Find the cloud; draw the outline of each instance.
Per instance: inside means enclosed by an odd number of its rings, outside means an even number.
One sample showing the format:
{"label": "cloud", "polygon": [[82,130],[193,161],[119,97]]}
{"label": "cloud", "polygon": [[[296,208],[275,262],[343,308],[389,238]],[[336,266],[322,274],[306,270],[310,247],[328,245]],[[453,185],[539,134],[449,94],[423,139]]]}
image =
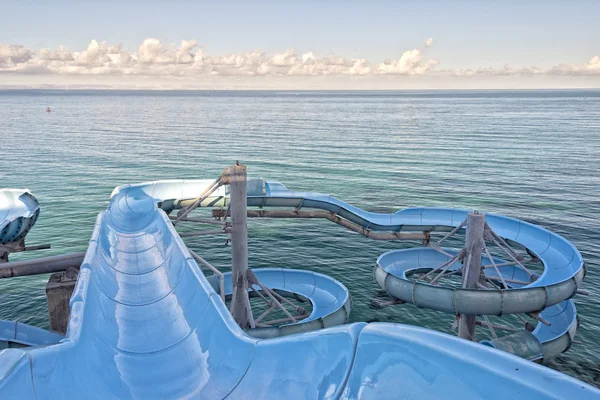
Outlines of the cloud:
{"label": "cloud", "polygon": [[[192,50],[197,46],[197,42],[194,40],[183,40],[177,49],[166,47],[160,40],[152,38],[146,38],[139,47],[136,53],[130,55],[131,59],[136,61],[141,64],[157,65],[174,64],[190,64],[194,63],[196,55]],[[202,52],[199,57],[202,58]]]}
{"label": "cloud", "polygon": [[376,69],[378,73],[383,74],[414,75],[422,75],[432,69],[439,64],[439,60],[426,60],[422,55],[421,51],[417,49],[413,49],[404,52],[399,59],[391,61],[387,60],[383,63],[378,64]]}
{"label": "cloud", "polygon": [[26,49],[21,45],[14,45],[0,44],[0,67],[8,67],[28,62],[32,57],[34,53],[30,50]]}
{"label": "cloud", "polygon": [[559,75],[600,75],[600,56],[593,56],[585,63],[581,65],[576,65],[560,64],[552,68],[549,72],[550,74]]}
{"label": "cloud", "polygon": [[292,66],[296,64],[297,58],[295,53],[295,49],[290,49],[281,54],[275,54],[270,60],[271,65],[276,66]]}
{"label": "cloud", "polygon": [[57,50],[43,49],[40,50],[38,55],[40,60],[53,61],[73,61],[74,59],[70,52],[64,46],[60,46]]}
{"label": "cloud", "polygon": [[427,57],[427,49],[433,45],[433,38],[427,38],[424,48],[403,51],[398,58],[375,63],[363,58],[348,58],[333,54],[318,55],[310,51],[299,54],[292,48],[278,53],[268,54],[258,49],[239,54],[207,55],[195,40],[182,40],[179,45],[166,44],[155,38],[147,38],[134,50],[127,49],[120,44],[112,45],[105,41],[92,40],[84,51],[71,51],[63,46],[53,49],[42,48],[36,51],[17,44],[0,44],[0,73],[31,75],[85,76],[90,75],[154,77],[162,79],[198,79],[218,76],[233,77],[273,76],[283,79],[287,77],[350,76],[434,76],[467,78],[523,76],[583,76],[600,75],[600,56],[594,56],[582,64],[559,64],[548,68],[534,67],[513,67],[509,65],[471,69],[440,68],[441,61]]}
{"label": "cloud", "polygon": [[473,70],[473,69],[458,70],[452,69],[442,70],[436,71],[440,74],[450,75],[458,77],[495,77],[508,76],[521,77],[544,76],[600,76],[600,56],[593,56],[586,62],[582,64],[559,64],[550,68],[532,67],[525,67],[515,68],[506,63],[502,68],[484,67]]}
{"label": "cloud", "polygon": [[105,42],[99,42],[92,40],[87,49],[81,52],[76,52],[72,54],[73,62],[70,62],[63,50],[63,54],[65,63],[62,65],[56,65],[59,71],[61,66],[65,66],[80,67],[79,70],[83,74],[88,69],[100,68],[100,72],[102,68],[113,69],[125,67],[131,65],[132,61],[131,55],[124,51],[121,45],[110,46]]}
{"label": "cloud", "polygon": [[183,40],[178,47],[166,45],[156,38],[146,38],[135,51],[127,51],[119,44],[112,46],[103,41],[92,40],[86,50],[71,53],[64,45],[55,50],[43,49],[36,52],[19,45],[1,45],[0,50],[0,72],[41,74],[82,75],[125,75],[175,77],[229,76],[290,76],[367,75],[373,73],[368,61],[361,58],[346,58],[332,54],[317,57],[312,51],[298,56],[294,48],[270,55],[258,50],[237,54],[210,56],[203,51],[194,40]]}

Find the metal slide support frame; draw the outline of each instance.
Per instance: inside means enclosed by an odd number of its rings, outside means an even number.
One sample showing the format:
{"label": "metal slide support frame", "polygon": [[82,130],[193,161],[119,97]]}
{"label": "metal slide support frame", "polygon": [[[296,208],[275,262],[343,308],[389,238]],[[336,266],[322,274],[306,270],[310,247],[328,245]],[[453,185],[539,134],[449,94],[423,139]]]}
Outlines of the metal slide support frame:
{"label": "metal slide support frame", "polygon": [[[485,242],[484,241],[485,215],[475,211],[468,214],[466,226],[466,239],[467,261],[464,267],[462,283],[462,287],[466,289],[477,289],[480,282],[481,284],[481,266],[482,253]],[[473,341],[475,340],[475,329],[477,320],[477,316],[473,315],[467,315],[461,314],[459,322],[459,329],[458,334],[461,338]]]}
{"label": "metal slide support frame", "polygon": [[[340,217],[335,213],[327,211],[308,211],[286,210],[248,210],[247,216],[251,218],[284,218],[305,219],[322,218],[327,219],[335,223],[352,231],[360,234],[371,239],[380,240],[417,240],[428,241],[430,238],[430,232],[396,232],[386,233],[374,232],[354,223]],[[225,218],[231,213],[222,209],[212,209],[212,216],[216,218]]]}

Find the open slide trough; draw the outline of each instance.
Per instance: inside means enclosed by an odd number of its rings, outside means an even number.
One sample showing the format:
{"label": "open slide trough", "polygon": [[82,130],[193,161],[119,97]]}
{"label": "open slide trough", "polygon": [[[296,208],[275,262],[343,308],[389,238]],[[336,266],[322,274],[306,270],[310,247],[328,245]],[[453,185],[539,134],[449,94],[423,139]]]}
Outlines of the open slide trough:
{"label": "open slide trough", "polygon": [[[204,189],[200,183],[171,182],[121,187],[114,191],[108,209],[98,217],[70,304],[71,310],[67,334],[59,343],[20,349],[13,348],[0,351],[0,398],[37,399],[71,399],[75,398],[124,399],[335,399],[437,398],[454,399],[559,398],[600,399],[598,390],[573,378],[502,351],[431,330],[392,323],[355,323],[267,339],[253,338],[237,325],[221,296],[207,279],[177,232],[168,214]],[[309,207],[328,210],[368,229],[399,230],[409,226],[447,231],[453,226],[452,211],[442,211],[442,216],[414,211],[386,214],[368,213],[325,195],[286,191],[282,185],[256,180],[248,186],[248,206]],[[327,317],[337,310],[345,310],[347,291],[332,279],[304,271],[277,269],[271,271],[257,270],[256,275],[276,289],[298,293],[314,302],[312,320],[327,326]],[[543,285],[532,285],[543,289],[577,276],[578,252],[549,232],[535,249],[546,259],[546,268],[561,270],[554,278],[541,277]],[[227,206],[227,187],[221,187],[216,195],[203,201],[203,205]],[[174,191],[168,196],[157,196],[154,190],[161,185]],[[549,291],[558,306],[562,296]],[[327,296],[319,291],[331,291],[327,301],[316,299]],[[319,311],[320,304],[329,304],[330,308]],[[507,238],[514,240],[524,229]]]}

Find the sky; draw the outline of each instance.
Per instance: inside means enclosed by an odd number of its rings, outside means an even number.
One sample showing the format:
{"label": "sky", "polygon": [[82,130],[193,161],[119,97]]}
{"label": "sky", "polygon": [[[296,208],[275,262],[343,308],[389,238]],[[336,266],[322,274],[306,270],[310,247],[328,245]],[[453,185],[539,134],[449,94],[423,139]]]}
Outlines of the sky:
{"label": "sky", "polygon": [[0,1],[0,87],[39,87],[46,86],[123,88],[270,89],[401,89],[600,88],[600,1],[351,1],[166,1],[162,2],[142,1]]}

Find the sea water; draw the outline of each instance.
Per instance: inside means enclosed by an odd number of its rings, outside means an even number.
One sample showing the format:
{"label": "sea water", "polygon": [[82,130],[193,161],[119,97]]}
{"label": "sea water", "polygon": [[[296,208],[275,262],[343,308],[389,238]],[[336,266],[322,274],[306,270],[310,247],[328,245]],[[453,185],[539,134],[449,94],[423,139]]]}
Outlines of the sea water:
{"label": "sea water", "polygon": [[[547,365],[591,383],[600,385],[600,287],[600,91],[446,91],[362,92],[162,91],[0,91],[0,187],[30,188],[41,204],[41,216],[26,241],[31,245],[50,243],[53,249],[12,255],[11,261],[85,250],[98,213],[106,208],[111,192],[116,185],[152,180],[216,178],[225,167],[238,160],[248,166],[248,175],[278,181],[292,189],[323,192],[370,211],[391,212],[408,206],[435,206],[456,207],[504,214],[544,226],[574,242],[585,258],[588,273],[583,286],[591,295],[574,298],[581,322],[576,339],[583,341]],[[373,241],[324,220],[249,220],[249,263],[252,268],[273,267],[309,269],[335,277],[347,286],[353,297],[352,321],[393,321],[450,332],[453,316],[403,305],[376,310],[369,305],[380,289],[372,278],[372,270],[379,253],[419,244]],[[48,328],[47,306],[44,291],[47,275],[0,280],[0,317]],[[230,248],[225,246],[225,237],[185,238],[187,245],[225,272],[230,264]]]}

